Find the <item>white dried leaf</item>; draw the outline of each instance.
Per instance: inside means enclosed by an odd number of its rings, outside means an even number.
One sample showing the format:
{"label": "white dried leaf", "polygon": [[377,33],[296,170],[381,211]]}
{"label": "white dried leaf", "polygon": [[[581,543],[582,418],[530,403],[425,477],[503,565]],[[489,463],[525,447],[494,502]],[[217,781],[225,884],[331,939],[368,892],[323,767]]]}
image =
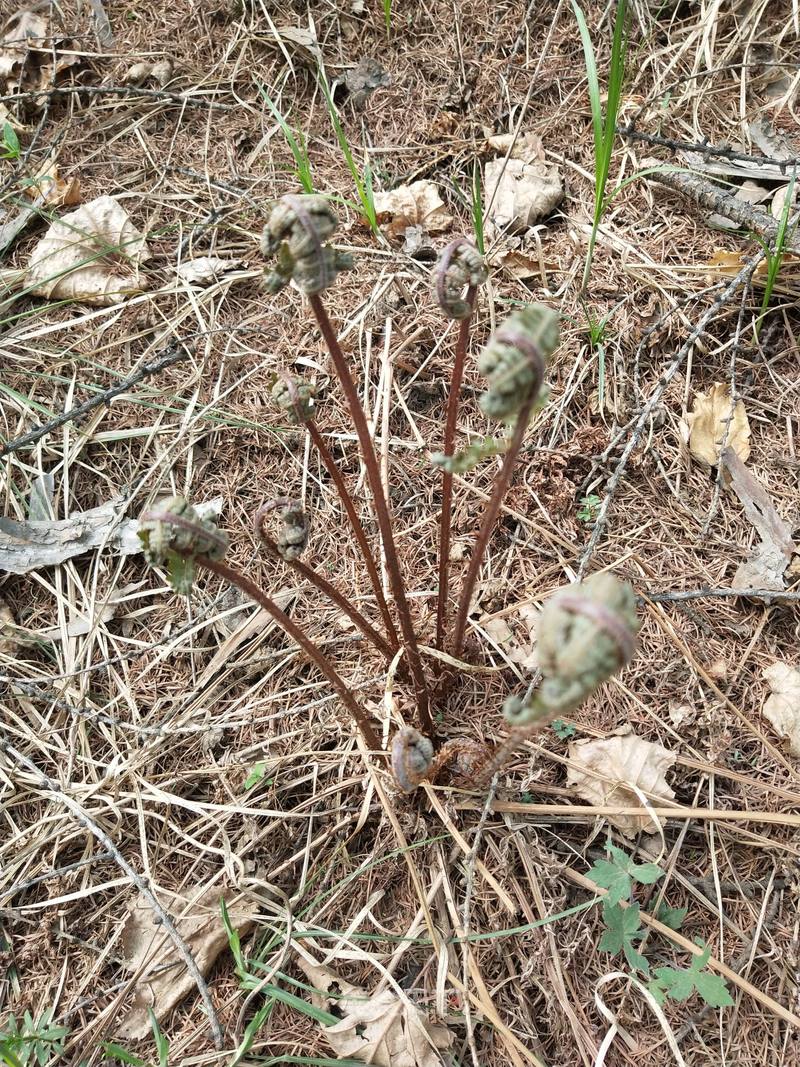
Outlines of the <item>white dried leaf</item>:
{"label": "white dried leaf", "polygon": [[148,61],[140,61],[130,66],[125,74],[123,78],[124,83],[131,85],[138,85],[144,83],[145,80],[151,76],[153,69],[153,63]]}
{"label": "white dried leaf", "polygon": [[530,644],[520,643],[505,618],[501,617],[494,617],[481,624],[484,630],[497,645],[509,662],[516,664],[525,669],[531,669],[536,665],[535,654]]}
{"label": "white dried leaf", "polygon": [[509,152],[509,158],[520,160],[526,163],[545,163],[545,155],[541,138],[533,132],[528,132],[515,138],[511,133],[496,135],[488,138],[488,145],[497,155],[504,156]]}
{"label": "white dried leaf", "polygon": [[380,223],[387,223],[387,230],[392,235],[402,234],[409,225],[419,227],[428,233],[437,233],[448,229],[453,221],[440,194],[438,186],[433,182],[426,180],[419,180],[408,185],[400,186],[388,192],[379,192],[374,195],[374,207]]}
{"label": "white dried leaf", "polygon": [[564,192],[559,170],[557,166],[538,161],[529,162],[512,156],[507,160],[500,158],[487,162],[485,170],[485,204],[490,206],[488,220],[491,227],[512,234],[524,232],[551,213],[563,198]]}
{"label": "white dried leaf", "polygon": [[172,78],[174,66],[172,61],[167,58],[163,58],[154,64],[151,71],[151,76],[162,88],[166,86]]}
{"label": "white dried leaf", "polygon": [[789,184],[783,185],[776,189],[773,195],[771,203],[771,213],[776,220],[780,220],[783,216],[786,206],[786,199],[789,194],[791,188],[792,198],[790,209],[797,207],[798,189],[796,183],[793,185]]}
{"label": "white dried leaf", "polygon": [[787,739],[789,751],[796,756],[800,756],[800,670],[786,663],[778,661],[762,670],[762,675],[770,686],[771,694],[766,700],[763,709],[763,714],[782,737]]}
{"label": "white dried leaf", "polygon": [[731,448],[745,462],[750,454],[750,427],[744,404],[739,399],[733,408],[728,384],[716,382],[707,393],[701,392],[696,395],[693,411],[687,415],[688,443],[692,457],[703,465],[714,466],[718,464],[724,439],[726,446]]}
{"label": "white dried leaf", "polygon": [[[644,740],[633,733],[599,740],[581,740],[570,743],[567,784],[583,799],[595,806],[643,807],[642,794],[653,804],[674,799],[675,794],[666,781],[665,774],[674,765],[676,757],[661,745]],[[655,823],[649,816],[627,815],[608,815],[607,819],[628,837],[642,831],[654,833],[658,830]]]}
{"label": "white dried leaf", "polygon": [[210,256],[205,256],[185,261],[176,268],[176,273],[179,278],[189,283],[200,284],[208,284],[217,280],[224,275],[242,266],[242,259],[226,259]]}
{"label": "white dried leaf", "polygon": [[[346,982],[330,969],[299,958],[298,962],[317,991],[312,997],[315,1005],[323,1010],[334,1010],[342,1017],[340,1022],[323,1028],[323,1033],[337,1057],[350,1057],[378,1067],[442,1067],[442,1060],[438,1053],[452,1046],[454,1036],[446,1027],[429,1022],[423,1012],[388,988],[372,995],[362,988]],[[336,997],[327,995],[334,985]]]}
{"label": "white dried leaf", "polygon": [[[157,1019],[161,1022],[196,985],[175,945],[158,920],[147,900],[140,895],[132,905],[122,933],[122,943],[128,968],[132,973],[145,972],[136,982],[132,1008],[119,1027],[118,1035],[128,1040],[140,1040],[151,1036],[152,1030],[147,1008],[152,1008]],[[222,893],[214,886],[196,900],[187,914],[180,916],[189,901],[176,897],[165,905],[175,920],[175,926],[189,949],[202,975],[206,976],[219,955],[228,945],[227,934],[222,922],[219,903]],[[257,908],[253,902],[227,903],[231,925],[243,936],[253,926]],[[151,974],[145,973],[156,967],[160,969]]]}
{"label": "white dried leaf", "polygon": [[136,229],[123,207],[112,196],[102,196],[53,222],[32,253],[27,272],[27,279],[33,293],[58,300],[71,300],[101,306],[114,304],[122,297],[140,292],[147,286],[139,268],[150,256],[144,236]]}
{"label": "white dried leaf", "polygon": [[0,78],[11,78],[25,62],[31,47],[44,47],[48,34],[48,21],[42,14],[23,9],[15,14],[6,24],[2,40],[0,40]]}

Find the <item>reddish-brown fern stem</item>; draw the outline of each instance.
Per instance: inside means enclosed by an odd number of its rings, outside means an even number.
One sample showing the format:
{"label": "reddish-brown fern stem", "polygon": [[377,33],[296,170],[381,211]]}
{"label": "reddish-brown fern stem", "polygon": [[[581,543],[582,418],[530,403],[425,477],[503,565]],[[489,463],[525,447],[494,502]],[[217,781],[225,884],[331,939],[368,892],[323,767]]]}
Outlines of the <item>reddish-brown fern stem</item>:
{"label": "reddish-brown fern stem", "polygon": [[[453,478],[453,474],[445,468],[443,472],[439,546],[439,580],[438,585],[436,647],[441,651],[444,647],[448,615],[449,579],[449,565]],[[472,313],[459,322],[459,326],[452,377],[450,382],[443,447],[443,454],[447,457],[453,456],[457,415]],[[469,286],[465,299],[470,306],[474,308],[477,286]]]}
{"label": "reddish-brown fern stem", "polygon": [[461,592],[452,643],[452,656],[459,658],[462,651],[468,612],[474,588],[491,534],[493,530],[504,498],[509,488],[514,468],[531,415],[537,399],[538,391],[534,390],[530,397],[520,409],[511,441],[486,506],[471,558],[469,568]]}
{"label": "reddish-brown fern stem", "polygon": [[334,688],[360,730],[363,738],[369,748],[376,751],[380,750],[380,742],[366,711],[356,699],[353,693],[327,658],[310,638],[280,608],[262,589],[251,580],[224,563],[205,556],[197,556],[194,563],[211,571],[238,588],[264,609],[303,650]]}
{"label": "reddish-brown fern stem", "polygon": [[486,788],[496,773],[506,765],[524,740],[530,737],[544,727],[545,723],[543,722],[532,727],[511,727],[508,736],[492,749],[486,759],[472,776],[472,784],[477,788]]}
{"label": "reddish-brown fern stem", "polygon": [[268,505],[264,505],[257,511],[254,522],[256,534],[268,551],[280,559],[296,573],[307,580],[332,601],[348,617],[367,639],[390,661],[393,657],[395,651],[388,642],[366,619],[361,613],[342,593],[317,571],[299,559],[289,560],[282,556],[275,541],[269,536],[264,527],[265,518],[273,509]]}
{"label": "reddish-brown fern stem", "polygon": [[318,294],[309,294],[309,301],[331,356],[345,395],[358,438],[369,482],[384,550],[391,588],[397,609],[403,641],[414,686],[421,726],[432,736],[434,728],[430,713],[428,691],[403,580],[399,565],[387,501],[385,497],[376,455],[364,411],[345,357],[321,299]]}
{"label": "reddish-brown fern stem", "polygon": [[314,420],[310,420],[305,423],[313,443],[325,467],[333,482],[346,513],[364,561],[385,627],[393,655],[399,646],[398,637],[392,616],[384,595],[378,570],[365,532],[346,483]]}

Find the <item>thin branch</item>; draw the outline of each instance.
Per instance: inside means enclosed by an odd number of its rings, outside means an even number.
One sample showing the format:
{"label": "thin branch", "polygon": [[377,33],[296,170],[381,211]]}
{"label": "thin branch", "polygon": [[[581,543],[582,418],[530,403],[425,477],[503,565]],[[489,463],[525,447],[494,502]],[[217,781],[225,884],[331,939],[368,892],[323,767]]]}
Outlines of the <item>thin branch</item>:
{"label": "thin branch", "polygon": [[762,250],[747,261],[740,271],[717,296],[690,332],[686,340],[660,378],[649,400],[643,407],[633,426],[633,430],[607,486],[606,493],[594,524],[591,536],[580,558],[577,576],[579,580],[583,577],[605,527],[614,495],[621,481],[631,455],[636,447],[653,412],[672,379],[687,357],[694,343],[721,309],[741,287],[747,285],[755,269],[766,256]]}
{"label": "thin branch", "polygon": [[800,157],[776,158],[761,154],[751,154],[735,150],[726,145],[714,146],[707,141],[693,142],[651,134],[638,130],[632,123],[625,126],[617,126],[617,133],[623,137],[656,146],[665,147],[675,151],[689,151],[702,154],[706,159],[721,158],[732,162],[737,161],[776,166],[780,169],[782,174],[796,165],[800,167]]}
{"label": "thin branch", "polygon": [[413,681],[421,725],[427,733],[434,734],[434,727],[429,708],[429,696],[403,580],[399,565],[388,505],[384,493],[377,459],[364,412],[347,362],[324,306],[318,294],[310,294],[309,301],[331,356],[346,398],[351,417],[357,434],[375,506],[376,515],[384,548],[391,587],[397,609],[403,641]]}
{"label": "thin branch", "polygon": [[185,360],[193,354],[179,342],[175,342],[154,360],[143,364],[118,384],[104,391],[33,429],[27,433],[0,446],[0,458],[33,444],[63,425],[79,420],[98,407],[109,404],[111,400],[125,392],[133,386],[167,368]]}
{"label": "thin branch", "polygon": [[7,104],[26,99],[40,99],[44,97],[50,98],[67,95],[107,95],[143,97],[183,106],[232,111],[241,111],[241,104],[226,104],[202,97],[190,96],[165,90],[147,89],[135,86],[95,86],[74,85],[56,87],[46,90],[33,90],[0,96],[0,103]]}
{"label": "thin branch", "polygon": [[29,759],[6,742],[0,740],[0,750],[38,778],[39,787],[49,791],[67,807],[77,822],[92,833],[127,875],[154,911],[184,962],[196,985],[205,1006],[216,1049],[223,1048],[223,1033],[209,989],[187,944],[178,931],[171,916],[163,907],[145,881],[126,860],[109,836],[74,799],[64,792],[56,782],[48,777]]}
{"label": "thin branch", "polygon": [[740,598],[769,601],[782,600],[796,602],[800,602],[800,591],[795,590],[783,591],[771,589],[745,588],[741,589],[729,588],[699,588],[690,590],[657,592],[642,591],[641,596],[643,601],[658,603],[680,602],[698,599],[723,598]]}

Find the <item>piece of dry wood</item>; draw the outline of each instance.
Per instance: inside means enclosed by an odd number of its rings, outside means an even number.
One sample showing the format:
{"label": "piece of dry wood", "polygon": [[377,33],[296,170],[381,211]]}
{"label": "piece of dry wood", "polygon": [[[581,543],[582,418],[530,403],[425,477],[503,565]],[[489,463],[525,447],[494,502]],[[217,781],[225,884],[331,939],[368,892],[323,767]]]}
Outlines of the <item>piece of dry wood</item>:
{"label": "piece of dry wood", "polygon": [[[758,235],[769,245],[774,246],[778,238],[779,224],[770,213],[737,198],[720,187],[696,175],[677,170],[665,170],[659,160],[646,158],[643,166],[657,168],[646,175],[648,181],[667,186],[693,201],[701,207],[729,218],[741,227]],[[784,240],[783,249],[800,255],[800,243],[795,237]]]}
{"label": "piece of dry wood", "polygon": [[741,502],[746,516],[761,537],[761,542],[738,568],[731,583],[733,588],[744,590],[751,588],[774,589],[779,592],[785,589],[784,573],[799,549],[792,538],[792,531],[777,512],[766,490],[747,468],[733,448],[727,447],[721,452],[721,462],[730,476],[731,487]]}
{"label": "piece of dry wood", "polygon": [[[139,520],[120,517],[130,502],[122,497],[117,497],[98,507],[82,512],[78,512],[63,520],[23,522],[0,516],[0,570],[16,574],[24,574],[44,567],[57,565],[99,547],[107,548],[117,555],[127,556],[142,551],[142,545],[138,536]],[[223,503],[221,496],[196,506],[201,518],[218,517]]]}

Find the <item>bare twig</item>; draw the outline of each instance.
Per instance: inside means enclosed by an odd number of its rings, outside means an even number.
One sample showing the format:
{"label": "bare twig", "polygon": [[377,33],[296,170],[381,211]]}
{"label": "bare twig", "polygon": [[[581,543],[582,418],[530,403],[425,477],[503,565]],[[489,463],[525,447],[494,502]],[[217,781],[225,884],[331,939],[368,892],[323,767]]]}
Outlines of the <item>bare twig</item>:
{"label": "bare twig", "polygon": [[0,96],[0,104],[12,103],[25,99],[34,99],[51,98],[66,95],[101,95],[132,96],[153,99],[182,106],[231,111],[241,111],[241,104],[226,104],[200,96],[190,96],[164,90],[147,89],[136,86],[95,86],[76,85],[56,87],[46,90],[38,89]]}
{"label": "bare twig", "polygon": [[191,356],[192,352],[184,347],[182,342],[174,342],[156,359],[143,364],[119,383],[33,429],[27,433],[0,446],[0,458],[37,442],[63,425],[79,420],[98,407],[109,404],[111,400],[125,392],[133,386],[167,368],[183,361]]}
{"label": "bare twig", "polygon": [[686,340],[662,375],[649,399],[642,409],[634,425],[628,441],[607,486],[606,493],[594,524],[591,536],[580,558],[578,570],[578,579],[583,577],[605,527],[614,495],[621,481],[631,455],[638,443],[651,415],[670,382],[687,357],[692,346],[721,309],[741,287],[747,285],[758,264],[765,258],[765,252],[761,251],[748,260],[737,274],[715,298],[690,332]]}
{"label": "bare twig", "polygon": [[656,146],[665,147],[675,151],[698,152],[706,158],[721,158],[732,162],[736,161],[770,165],[779,167],[782,174],[796,165],[800,166],[800,157],[780,159],[761,154],[753,154],[737,151],[726,145],[714,146],[707,141],[693,142],[651,134],[638,130],[632,123],[625,126],[617,126],[617,131],[621,136]]}
{"label": "bare twig", "polygon": [[184,962],[196,985],[207,1012],[215,1046],[218,1050],[223,1047],[223,1033],[209,989],[187,944],[178,931],[173,920],[144,880],[131,866],[108,835],[74,799],[62,790],[58,783],[48,777],[29,759],[5,741],[0,740],[0,749],[16,763],[34,775],[40,788],[46,789],[59,799],[71,813],[77,822],[92,833],[127,875],[154,911]]}

